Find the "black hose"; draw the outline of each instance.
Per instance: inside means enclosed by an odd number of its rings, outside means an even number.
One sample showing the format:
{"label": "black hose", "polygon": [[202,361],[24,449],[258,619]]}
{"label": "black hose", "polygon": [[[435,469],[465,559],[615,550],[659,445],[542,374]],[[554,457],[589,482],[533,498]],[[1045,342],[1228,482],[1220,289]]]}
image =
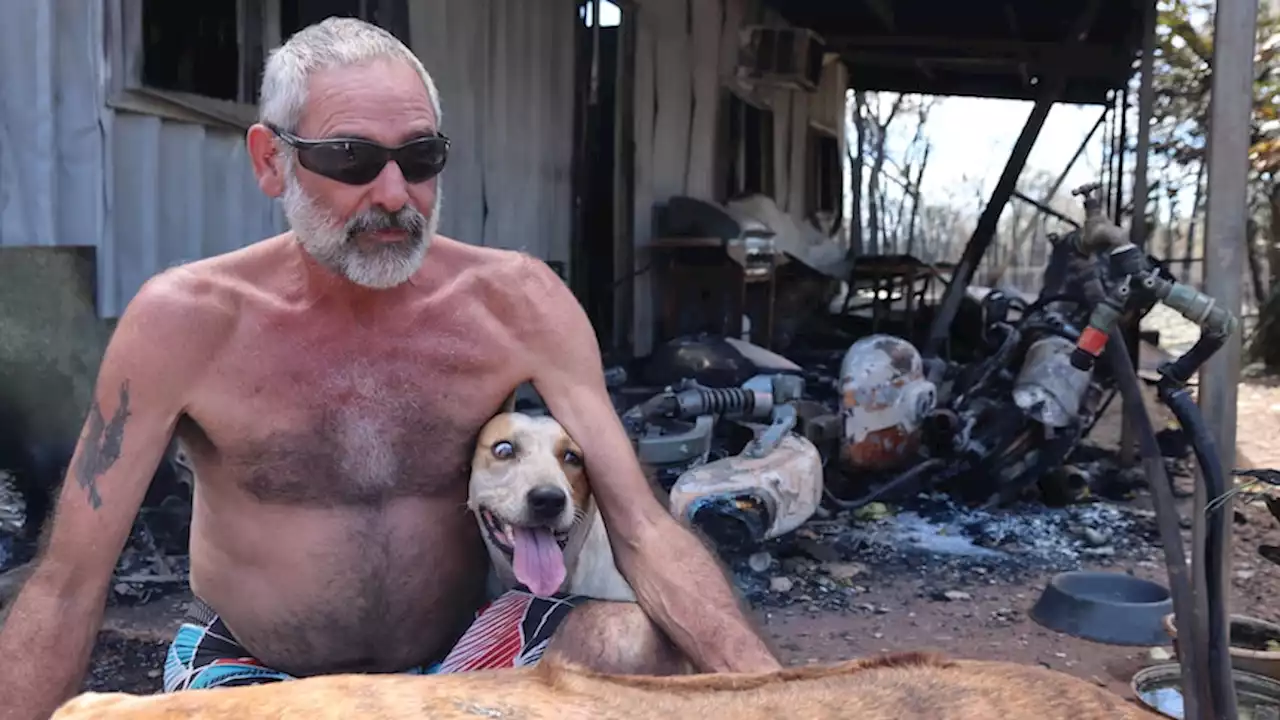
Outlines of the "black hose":
{"label": "black hose", "polygon": [[1165,376],[1178,387],[1185,386],[1198,369],[1206,363],[1225,343],[1228,336],[1220,334],[1202,333],[1195,344],[1184,354],[1161,369],[1161,374]]}
{"label": "black hose", "polygon": [[[1203,587],[1197,589],[1207,600],[1209,687],[1213,702],[1214,718],[1233,719],[1237,717],[1237,700],[1231,666],[1229,632],[1229,617],[1225,592],[1227,586],[1226,569],[1223,563],[1223,550],[1229,528],[1226,508],[1230,503],[1222,503],[1207,513],[1203,539],[1195,538],[1194,551],[1202,554],[1203,568]],[[1173,377],[1167,376],[1157,385],[1161,399],[1171,410],[1184,430],[1189,435],[1205,485],[1205,497],[1210,500],[1224,496],[1227,488],[1214,438],[1208,431],[1198,407],[1185,390],[1179,387]],[[1206,339],[1203,335],[1197,347]]]}
{"label": "black hose", "polygon": [[1039,311],[1049,304],[1055,302],[1068,302],[1080,305],[1088,304],[1089,301],[1084,297],[1078,294],[1072,293],[1059,293],[1039,298],[1025,308],[1023,312],[1024,317]]}
{"label": "black hose", "polygon": [[1088,425],[1081,434],[1081,437],[1087,437],[1092,431],[1114,399],[1117,395],[1117,391],[1113,389],[1107,395],[1093,415]]}
{"label": "black hose", "polygon": [[1075,343],[1079,340],[1080,332],[1071,328],[1045,323],[1034,323],[1019,327],[1025,336],[1034,333],[1042,333],[1054,335]]}
{"label": "black hose", "polygon": [[942,458],[930,458],[904,471],[880,487],[871,491],[859,498],[847,500],[836,497],[824,483],[824,495],[829,502],[836,507],[848,510],[855,510],[861,508],[893,491],[906,486],[931,471],[945,467],[946,463]]}
{"label": "black hose", "polygon": [[1209,677],[1208,665],[1202,656],[1205,636],[1203,618],[1196,607],[1181,537],[1180,520],[1163,460],[1144,401],[1138,377],[1131,363],[1128,350],[1121,334],[1116,333],[1109,336],[1105,353],[1117,383],[1125,410],[1136,422],[1143,468],[1152,493],[1170,588],[1175,620],[1189,620],[1178,624],[1179,652],[1185,719],[1196,720],[1207,716],[1203,713],[1213,707],[1211,694],[1203,681]]}
{"label": "black hose", "polygon": [[978,377],[961,390],[952,403],[953,407],[963,405],[973,393],[977,389],[984,387],[994,372],[1007,366],[1007,359],[1009,355],[1019,344],[1022,336],[1016,327],[1004,322],[997,322],[984,329],[984,341],[986,337],[986,330],[990,328],[998,328],[1004,332],[1004,337],[998,349],[982,363]]}

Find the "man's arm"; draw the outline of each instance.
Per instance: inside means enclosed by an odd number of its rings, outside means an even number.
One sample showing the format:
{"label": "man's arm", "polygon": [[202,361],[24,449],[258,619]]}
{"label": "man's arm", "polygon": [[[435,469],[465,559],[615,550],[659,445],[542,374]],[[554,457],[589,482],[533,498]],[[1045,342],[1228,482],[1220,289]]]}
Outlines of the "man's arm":
{"label": "man's arm", "polygon": [[59,493],[37,564],[17,597],[0,634],[0,717],[16,720],[47,718],[60,703],[79,691],[102,618],[107,593],[114,568],[153,475],[167,447],[184,399],[180,372],[195,372],[201,364],[191,353],[204,345],[188,323],[193,321],[182,298],[171,290],[170,278],[162,276],[145,285],[121,317],[105,351],[87,417]]}
{"label": "man's arm", "polygon": [[645,612],[705,672],[749,672],[775,670],[782,667],[748,621],[722,568],[694,534],[682,525],[656,500],[607,392],[596,335],[581,305],[558,277],[541,261],[527,261],[523,284],[532,295],[525,304],[523,341],[534,365],[533,384],[552,414],[583,449],[587,472],[621,572],[632,585]]}

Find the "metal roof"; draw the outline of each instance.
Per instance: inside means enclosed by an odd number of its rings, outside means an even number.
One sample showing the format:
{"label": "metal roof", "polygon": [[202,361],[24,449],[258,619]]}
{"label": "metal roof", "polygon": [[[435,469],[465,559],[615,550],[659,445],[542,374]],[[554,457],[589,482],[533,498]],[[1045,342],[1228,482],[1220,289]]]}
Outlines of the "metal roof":
{"label": "metal roof", "polygon": [[963,2],[932,0],[765,0],[791,24],[813,30],[823,38],[830,52],[838,52],[850,69],[851,89],[1003,98],[1034,99],[1038,78],[1059,67],[1069,75],[1061,102],[1089,104],[1106,102],[1107,91],[1124,86],[1140,51],[1144,0],[1106,0],[1101,3],[1086,39],[1074,52],[1064,52],[1062,45],[1084,8],[1084,1],[1064,2],[1053,0],[967,0]]}

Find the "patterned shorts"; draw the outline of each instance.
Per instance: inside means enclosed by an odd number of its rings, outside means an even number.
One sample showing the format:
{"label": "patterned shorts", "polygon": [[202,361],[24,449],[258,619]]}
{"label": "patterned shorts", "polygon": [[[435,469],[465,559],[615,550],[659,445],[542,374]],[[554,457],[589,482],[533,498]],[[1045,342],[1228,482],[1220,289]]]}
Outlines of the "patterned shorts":
{"label": "patterned shorts", "polygon": [[[481,608],[472,624],[443,660],[430,665],[409,669],[405,674],[435,674],[518,667],[536,664],[543,654],[553,634],[570,611],[587,598],[560,593],[550,598],[535,596],[523,590],[511,590]],[[264,666],[236,641],[218,615],[202,601],[195,599],[168,650],[164,670],[164,691],[240,686],[293,679],[291,675]]]}

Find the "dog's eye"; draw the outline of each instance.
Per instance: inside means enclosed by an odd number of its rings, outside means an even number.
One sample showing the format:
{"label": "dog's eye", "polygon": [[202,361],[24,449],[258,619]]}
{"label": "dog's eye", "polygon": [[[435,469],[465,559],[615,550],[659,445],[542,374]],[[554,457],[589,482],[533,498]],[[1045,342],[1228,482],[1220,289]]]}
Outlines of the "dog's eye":
{"label": "dog's eye", "polygon": [[514,446],[508,441],[498,441],[491,448],[492,454],[499,459],[510,459],[514,454]]}
{"label": "dog's eye", "polygon": [[573,466],[581,466],[583,462],[582,456],[578,453],[572,450],[566,450],[563,457],[563,463]]}

